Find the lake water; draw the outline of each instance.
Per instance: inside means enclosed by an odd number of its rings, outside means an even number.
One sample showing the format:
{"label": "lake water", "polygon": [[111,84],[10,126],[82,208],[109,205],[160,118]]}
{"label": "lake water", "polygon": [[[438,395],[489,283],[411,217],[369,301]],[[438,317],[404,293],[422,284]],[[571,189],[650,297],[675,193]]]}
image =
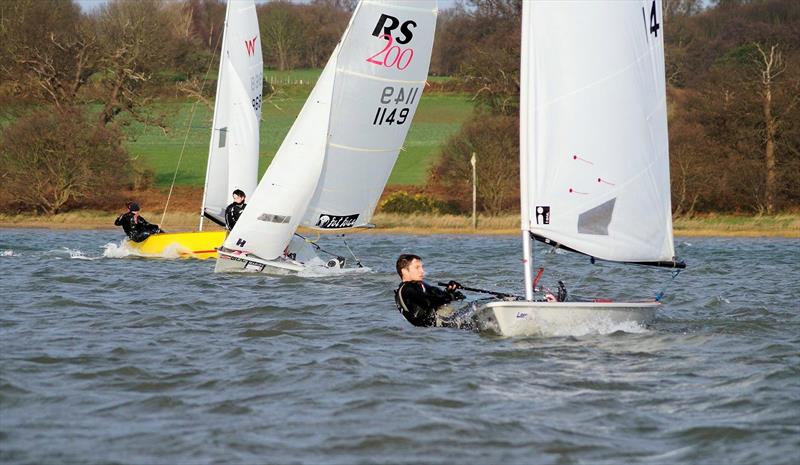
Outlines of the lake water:
{"label": "lake water", "polygon": [[[609,264],[590,265],[584,256],[546,253],[537,245],[537,264],[547,267],[541,282],[551,287],[561,278],[573,293],[647,298],[666,288],[665,305],[656,321],[645,328],[608,328],[549,338],[506,338],[451,329],[414,328],[405,322],[394,306],[392,292],[398,282],[393,263],[401,251],[422,255],[430,281],[455,279],[466,285],[515,292],[522,290],[518,237],[354,235],[347,240],[369,270],[298,277],[212,274],[214,261],[103,257],[105,244],[120,242],[120,231],[1,230],[0,246],[0,462],[7,464],[123,463],[128,464],[262,463],[505,464],[800,464],[800,241],[788,239],[677,238],[677,251],[690,267],[673,280],[669,271]],[[336,238],[325,238],[320,245],[342,250]]]}

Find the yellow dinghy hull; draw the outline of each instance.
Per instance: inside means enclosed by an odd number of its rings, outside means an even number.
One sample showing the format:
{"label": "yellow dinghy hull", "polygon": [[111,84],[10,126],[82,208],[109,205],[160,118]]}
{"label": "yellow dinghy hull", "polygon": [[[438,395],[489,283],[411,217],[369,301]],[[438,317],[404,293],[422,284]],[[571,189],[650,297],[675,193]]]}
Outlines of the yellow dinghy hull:
{"label": "yellow dinghy hull", "polygon": [[217,258],[217,248],[221,246],[226,237],[226,231],[200,231],[196,232],[172,233],[164,233],[152,235],[142,242],[126,241],[126,245],[137,255],[167,258],[193,258],[200,259]]}

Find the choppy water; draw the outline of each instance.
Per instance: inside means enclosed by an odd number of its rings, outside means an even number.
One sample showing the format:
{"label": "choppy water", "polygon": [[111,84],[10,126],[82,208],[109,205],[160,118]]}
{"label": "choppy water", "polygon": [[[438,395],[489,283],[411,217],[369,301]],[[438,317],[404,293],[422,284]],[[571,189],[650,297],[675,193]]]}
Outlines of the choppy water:
{"label": "choppy water", "polygon": [[400,251],[422,254],[431,280],[455,279],[472,286],[517,291],[521,288],[517,237],[402,236],[364,235],[348,239],[370,272],[306,277],[213,275],[213,261],[103,258],[103,245],[119,240],[119,231],[0,230],[0,462],[9,464],[118,463],[311,463],[652,464],[794,464],[800,462],[800,293],[800,241],[784,239],[678,239],[678,251],[691,267],[672,282],[668,271],[605,264],[591,267],[584,258],[570,254],[548,254],[536,259],[548,267],[542,282],[551,285],[561,277],[573,292],[650,297],[667,285],[666,304],[656,322],[646,328],[548,338],[507,339],[455,330],[413,328],[403,320],[393,305],[394,261]]}

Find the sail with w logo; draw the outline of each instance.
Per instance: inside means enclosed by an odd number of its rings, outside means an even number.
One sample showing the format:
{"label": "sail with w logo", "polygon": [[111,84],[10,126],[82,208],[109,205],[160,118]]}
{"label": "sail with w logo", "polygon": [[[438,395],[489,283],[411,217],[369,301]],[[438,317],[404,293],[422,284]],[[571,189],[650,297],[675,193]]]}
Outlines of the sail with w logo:
{"label": "sail with w logo", "polygon": [[248,56],[252,56],[254,54],[256,41],[258,36],[254,36],[252,39],[246,40],[244,41]]}
{"label": "sail with w logo", "polygon": [[212,134],[209,146],[209,158],[207,170],[203,211],[205,216],[218,224],[225,225],[224,212],[234,189],[242,189],[249,198],[258,184],[259,130],[261,115],[263,64],[255,0],[229,0],[227,9],[217,85]]}

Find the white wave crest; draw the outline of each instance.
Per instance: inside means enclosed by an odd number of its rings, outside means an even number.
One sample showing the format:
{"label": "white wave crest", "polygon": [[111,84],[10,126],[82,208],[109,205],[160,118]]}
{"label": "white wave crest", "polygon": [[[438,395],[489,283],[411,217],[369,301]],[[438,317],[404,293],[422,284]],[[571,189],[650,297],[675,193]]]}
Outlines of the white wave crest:
{"label": "white wave crest", "polygon": [[120,244],[112,243],[108,243],[103,246],[104,249],[103,256],[107,258],[123,258],[128,256],[132,254],[132,250],[127,247],[125,239]]}

